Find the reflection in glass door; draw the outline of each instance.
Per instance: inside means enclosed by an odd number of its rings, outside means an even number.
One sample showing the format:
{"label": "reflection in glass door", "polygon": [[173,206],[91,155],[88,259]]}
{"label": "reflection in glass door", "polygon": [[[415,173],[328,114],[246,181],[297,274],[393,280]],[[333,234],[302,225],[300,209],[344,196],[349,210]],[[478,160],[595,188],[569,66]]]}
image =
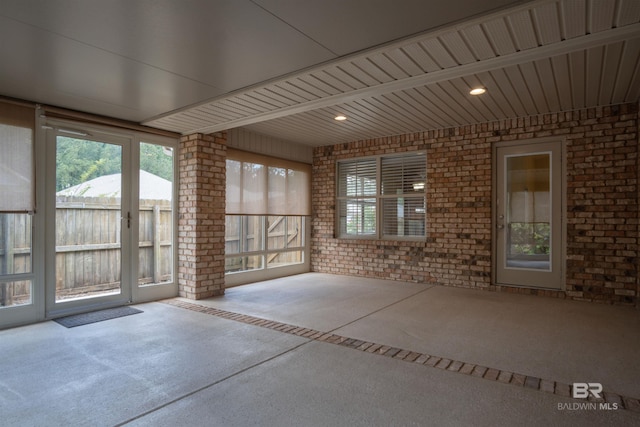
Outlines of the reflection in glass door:
{"label": "reflection in glass door", "polygon": [[550,271],[551,267],[551,214],[550,210],[551,180],[550,171],[551,153],[506,156],[505,216],[506,238],[506,266],[510,267]]}
{"label": "reflection in glass door", "polygon": [[124,208],[126,197],[123,198],[124,144],[87,139],[88,137],[71,137],[58,134],[55,139],[55,305],[69,307],[75,308],[117,300],[129,300],[130,292],[123,288],[122,254],[123,242],[123,227],[130,227],[131,218],[128,210]]}
{"label": "reflection in glass door", "polygon": [[497,270],[496,277],[498,283],[548,288],[559,288],[561,284],[562,261],[561,226],[561,176],[560,149],[558,144],[546,143],[544,144],[521,145],[498,148],[498,178],[496,231],[497,243]]}

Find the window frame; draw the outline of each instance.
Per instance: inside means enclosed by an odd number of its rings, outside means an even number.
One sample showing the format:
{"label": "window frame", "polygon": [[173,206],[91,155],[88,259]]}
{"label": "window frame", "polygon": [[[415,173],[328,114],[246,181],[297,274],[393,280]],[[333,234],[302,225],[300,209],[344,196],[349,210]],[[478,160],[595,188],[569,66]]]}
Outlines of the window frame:
{"label": "window frame", "polygon": [[[426,204],[427,154],[423,151],[409,152],[347,158],[337,160],[335,168],[335,212],[334,237],[340,239],[403,241],[425,241],[427,237],[427,223]],[[420,196],[402,193],[403,194],[383,194],[382,181],[382,167],[383,159],[393,159],[413,157],[420,156],[424,158],[424,189]],[[386,200],[396,200],[401,198],[406,199],[423,200],[424,209],[423,218],[423,235],[409,235],[385,234],[385,220],[384,205]],[[342,186],[340,168],[341,164],[352,164],[356,162],[366,162],[375,161],[376,190],[375,195],[366,194],[353,196],[341,195],[340,191]],[[352,234],[346,232],[346,224],[343,231],[341,225],[341,217],[342,205],[352,200],[360,204],[364,203],[374,198],[375,216],[375,231],[371,233]],[[364,227],[364,219],[362,222]]]}
{"label": "window frame", "polygon": [[[240,219],[240,223],[238,236],[241,240],[247,237],[246,223],[252,218],[257,218],[260,223],[260,249],[247,250],[239,245],[238,252],[225,252],[225,260],[235,258],[253,257],[258,256],[262,259],[260,267],[250,269],[234,271],[228,271],[225,264],[225,287],[231,287],[261,280],[265,280],[300,273],[308,272],[310,267],[310,251],[309,247],[310,237],[310,216],[306,215],[241,215],[227,214],[226,218],[232,217]],[[286,225],[290,218],[300,218],[300,245],[291,245],[287,244],[282,248],[269,247],[269,217],[283,217]],[[281,265],[270,265],[268,256],[288,253],[300,251],[303,259],[299,262]]]}

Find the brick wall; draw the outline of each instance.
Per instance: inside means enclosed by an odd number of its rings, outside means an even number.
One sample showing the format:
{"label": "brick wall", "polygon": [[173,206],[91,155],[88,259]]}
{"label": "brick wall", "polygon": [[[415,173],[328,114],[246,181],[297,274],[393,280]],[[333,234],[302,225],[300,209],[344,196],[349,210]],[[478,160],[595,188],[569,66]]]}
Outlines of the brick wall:
{"label": "brick wall", "polygon": [[195,134],[183,137],[180,141],[179,164],[180,177],[179,188],[178,253],[178,279],[180,296],[195,299],[200,299],[224,294],[224,248],[225,220],[226,132],[210,135]]}
{"label": "brick wall", "polygon": [[[315,148],[312,192],[313,202],[311,265],[313,271],[423,282],[523,293],[540,294],[602,302],[632,304],[638,301],[639,284],[638,275],[638,107],[632,104],[537,116]],[[566,141],[567,202],[566,221],[566,292],[551,291],[492,285],[491,207],[492,203],[492,144],[504,141],[522,141],[557,135]],[[337,160],[356,157],[406,152],[422,149],[427,152],[427,239],[422,242],[334,239],[335,207],[335,173]]]}
{"label": "brick wall", "polygon": [[632,303],[637,300],[638,260],[638,142],[637,125],[638,112],[636,106],[627,105],[586,111],[573,114],[570,138],[567,150],[567,223],[567,293],[570,297],[601,301],[608,301]]}

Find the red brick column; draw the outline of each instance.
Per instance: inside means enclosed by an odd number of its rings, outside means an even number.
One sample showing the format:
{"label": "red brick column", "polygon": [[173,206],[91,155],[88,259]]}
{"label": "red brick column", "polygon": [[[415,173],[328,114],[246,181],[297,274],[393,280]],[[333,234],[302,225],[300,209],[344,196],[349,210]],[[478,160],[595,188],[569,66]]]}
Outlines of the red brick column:
{"label": "red brick column", "polygon": [[178,269],[179,295],[196,300],[224,294],[225,207],[226,187],[226,132],[209,135],[197,134],[185,136],[180,140],[179,171],[180,180],[179,187],[178,256]]}

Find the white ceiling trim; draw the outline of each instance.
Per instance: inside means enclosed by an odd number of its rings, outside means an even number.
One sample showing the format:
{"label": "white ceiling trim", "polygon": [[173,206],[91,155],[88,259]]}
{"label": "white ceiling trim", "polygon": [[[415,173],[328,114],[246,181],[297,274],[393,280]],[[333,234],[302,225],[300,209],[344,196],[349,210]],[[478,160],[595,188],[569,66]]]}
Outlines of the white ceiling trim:
{"label": "white ceiling trim", "polygon": [[[636,23],[622,27],[599,32],[505,55],[418,75],[358,89],[288,106],[281,107],[275,110],[256,114],[203,127],[196,127],[183,131],[182,134],[201,133],[210,133],[258,123],[265,121],[357,100],[364,98],[386,94],[473,75],[502,68],[552,57],[566,55],[592,47],[605,45],[640,37],[640,24]],[[209,105],[224,102],[224,100],[217,100],[198,107],[192,107],[182,113],[194,112]],[[153,119],[144,124],[154,126]]]}

